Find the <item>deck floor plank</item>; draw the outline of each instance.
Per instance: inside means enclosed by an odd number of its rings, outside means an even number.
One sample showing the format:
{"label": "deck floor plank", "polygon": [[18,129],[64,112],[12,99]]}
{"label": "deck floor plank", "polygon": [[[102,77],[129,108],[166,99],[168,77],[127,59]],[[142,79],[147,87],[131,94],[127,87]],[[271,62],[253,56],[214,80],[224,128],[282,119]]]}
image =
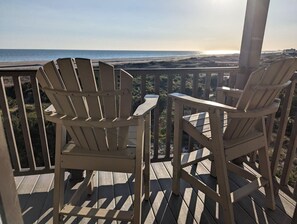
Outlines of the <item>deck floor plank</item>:
{"label": "deck floor plank", "polygon": [[[151,164],[151,192],[149,201],[143,201],[143,223],[167,223],[171,224],[178,223],[209,223],[213,224],[222,222],[217,203],[207,197],[201,192],[194,189],[187,183],[181,180],[180,196],[174,196],[171,191],[172,177],[172,167],[170,162],[160,162]],[[39,175],[19,177],[15,178],[23,214],[24,220],[26,224],[37,223],[43,224],[48,223],[52,223],[53,180],[54,174]],[[87,199],[80,204],[90,207],[116,208],[128,210],[132,209],[134,178],[132,174],[104,172],[96,172],[94,179],[95,184],[93,194],[82,199]],[[234,204],[235,215],[236,223],[259,223],[280,224],[291,223],[291,218],[297,202],[288,199],[281,190],[276,198],[277,206],[275,212],[265,208],[264,198],[263,193],[258,191],[253,193],[249,196],[243,198]],[[199,178],[210,185],[216,186],[216,180],[208,175],[210,167],[210,161],[199,164],[191,170],[200,174]],[[65,201],[69,200],[73,193],[80,183],[76,183],[69,181],[69,173],[66,171],[65,180]],[[122,223],[120,222],[111,222],[103,220],[95,220],[83,218],[70,217],[66,219],[66,223],[78,223],[82,224],[89,223]],[[235,175],[230,175],[230,182],[231,190],[245,184],[245,180],[239,178]]]}
{"label": "deck floor plank", "polygon": [[35,223],[41,224],[52,223],[53,213],[53,193],[54,183],[53,181],[50,187],[49,191],[45,200],[45,202],[41,210],[40,216],[37,222]]}
{"label": "deck floor plank", "polygon": [[[82,201],[80,205],[94,208],[98,208],[98,172],[95,172],[95,174],[93,178],[94,189],[92,194],[90,195],[86,195],[82,197],[81,201]],[[85,218],[77,218],[77,222],[80,224],[87,224],[85,223],[91,224],[95,224],[99,221],[97,219]]]}
{"label": "deck floor plank", "polygon": [[[181,180],[180,183],[180,195],[183,199],[187,205],[190,211],[193,215],[195,219],[198,223],[208,223],[212,224],[217,223],[211,215],[208,210],[204,208],[204,194],[200,191],[198,192],[193,189],[190,184],[183,180]],[[171,163],[172,162],[164,162],[164,164],[172,179],[172,173],[173,169]]]}
{"label": "deck floor plank", "polygon": [[[288,215],[285,215],[286,218],[285,221],[290,220],[290,217],[292,217],[295,209],[296,204],[296,202],[294,206],[294,203],[291,198],[291,200],[290,201],[287,195],[286,195],[282,192],[279,193],[281,194],[277,194],[275,200],[276,198],[276,211],[272,212],[269,212],[268,210],[269,215],[270,213],[277,218],[282,216],[275,213],[279,212],[283,212]],[[253,170],[247,165],[246,164],[245,168],[251,171],[256,174],[258,173]],[[260,191],[263,195],[264,193],[264,189],[262,188],[260,188],[258,193],[258,195]],[[276,221],[278,222],[282,221],[280,220]]]}
{"label": "deck floor plank", "polygon": [[114,172],[113,175],[114,188],[115,200],[116,205],[115,206],[116,209],[124,210],[128,211],[133,209],[132,204],[133,204],[132,197],[131,198],[132,193],[130,189],[127,177],[127,174],[125,173]]}
{"label": "deck floor plank", "polygon": [[[210,161],[203,161],[208,163],[206,165],[202,163],[197,164],[196,172],[197,178],[199,178],[209,186],[210,186],[215,190],[217,190],[217,180],[209,175],[210,169]],[[240,206],[238,202],[233,204],[235,218],[235,222],[239,224],[247,223],[246,224],[252,223],[256,223],[254,219]],[[222,221],[223,213],[222,215],[222,210],[218,203],[207,197],[205,199],[205,205],[208,210],[211,211],[218,223],[223,223]],[[233,190],[231,185],[230,187],[232,191]]]}
{"label": "deck floor plank", "polygon": [[[264,188],[260,188],[259,190],[252,193],[249,196],[250,199],[256,202],[257,205],[262,209],[262,213],[270,217],[277,223],[291,223],[291,218],[293,214],[294,210],[293,206],[286,200],[282,197],[279,197],[277,194],[275,198],[276,204],[276,209],[273,211],[267,208],[266,208],[264,195]],[[238,178],[233,175],[229,175],[235,183],[239,186],[243,186],[247,182],[241,178]],[[291,210],[291,214],[288,214],[288,210],[290,212]]]}
{"label": "deck floor plank", "polygon": [[20,202],[20,206],[22,210],[23,213],[27,202],[31,196],[33,190],[37,182],[40,175],[31,175],[29,176],[25,176],[19,187],[17,189],[18,195],[19,193]]}
{"label": "deck floor plank", "polygon": [[182,197],[178,196],[174,196],[171,191],[172,181],[172,180],[168,172],[163,163],[154,163],[152,164],[153,170],[160,184],[166,198],[167,199],[169,208],[171,209],[174,216],[177,221],[177,223],[197,223],[190,211],[187,205],[182,198]]}
{"label": "deck floor plank", "polygon": [[151,192],[150,197],[149,199],[152,206],[153,211],[155,215],[155,219],[156,223],[162,223],[165,219],[168,223],[172,224],[176,223],[176,221],[172,212],[168,205],[168,202],[165,196],[164,190],[161,187],[160,181],[157,178],[151,165],[150,179],[151,181]]}
{"label": "deck floor plank", "polygon": [[14,180],[15,178],[16,188],[17,190],[24,179],[24,176],[18,176],[14,178]]}
{"label": "deck floor plank", "polygon": [[[100,171],[98,174],[98,187],[98,206],[101,208],[110,209],[114,209],[115,207],[115,199],[114,184],[113,177],[111,172],[106,172]],[[110,222],[106,222],[103,220],[98,220],[98,224],[105,223],[111,223],[115,224],[117,223],[116,221]]]}
{"label": "deck floor plank", "polygon": [[[257,201],[256,199],[255,201],[253,197],[248,196],[241,199],[237,202],[236,201],[235,206],[241,207],[240,208],[243,212],[244,210],[244,214],[248,214],[250,218],[247,220],[249,220],[250,223],[250,219],[251,217],[254,223],[268,223],[275,224],[274,219],[266,214],[264,208],[258,205]],[[229,181],[231,192],[239,188],[237,187],[243,186],[239,184],[238,185],[238,181],[232,173],[229,173]],[[237,223],[242,223],[243,218],[241,218],[242,213],[238,213],[241,215],[238,215],[236,219]],[[210,161],[208,162],[203,162],[203,164],[207,170],[210,170]],[[264,195],[260,195],[262,196],[257,200],[263,201],[264,199]],[[245,183],[247,183],[246,180]]]}
{"label": "deck floor plank", "polygon": [[45,175],[40,175],[34,188],[24,208],[24,213],[23,218],[25,223],[36,223],[41,213],[41,211],[45,203],[49,190],[54,178],[54,174],[43,174]]}
{"label": "deck floor plank", "polygon": [[[72,181],[69,174],[69,178],[65,180],[65,192],[64,199],[65,197],[65,202],[68,202],[71,198],[76,190],[77,190],[80,185],[80,182]],[[79,218],[73,216],[69,217],[63,218],[64,223],[69,224],[77,224]]]}

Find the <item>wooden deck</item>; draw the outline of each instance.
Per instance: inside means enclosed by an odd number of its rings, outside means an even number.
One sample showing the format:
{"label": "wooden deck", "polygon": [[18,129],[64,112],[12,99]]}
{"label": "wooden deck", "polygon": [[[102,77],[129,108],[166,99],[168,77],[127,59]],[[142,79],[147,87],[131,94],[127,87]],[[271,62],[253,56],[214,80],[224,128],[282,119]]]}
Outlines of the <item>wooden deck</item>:
{"label": "wooden deck", "polygon": [[[143,202],[143,223],[222,223],[218,205],[208,198],[205,198],[204,194],[193,189],[185,182],[181,181],[181,187],[180,196],[175,196],[171,194],[172,170],[171,162],[160,162],[151,164],[151,194],[149,202]],[[53,182],[54,174],[39,175],[15,177],[20,200],[21,207],[25,223],[52,223],[52,212]],[[133,178],[130,174],[105,172],[97,172],[95,178],[95,190],[92,196],[88,198],[84,205],[95,207],[100,206],[107,208],[130,209],[132,204]],[[259,192],[255,192],[249,197],[244,198],[235,204],[235,214],[237,223],[268,223],[275,224],[279,223],[283,224],[291,222],[296,203],[280,191],[276,198],[277,204],[276,210],[272,211],[265,209],[263,201],[263,194]],[[215,186],[215,179],[206,174],[208,171],[210,163],[206,162],[196,167],[196,171],[204,181]],[[79,183],[71,183],[68,172],[65,179],[66,197],[67,201],[73,193],[74,189],[78,187]],[[72,217],[66,220],[66,223],[110,223],[103,220],[96,221]],[[242,180],[230,175],[230,180],[231,188],[244,184]]]}

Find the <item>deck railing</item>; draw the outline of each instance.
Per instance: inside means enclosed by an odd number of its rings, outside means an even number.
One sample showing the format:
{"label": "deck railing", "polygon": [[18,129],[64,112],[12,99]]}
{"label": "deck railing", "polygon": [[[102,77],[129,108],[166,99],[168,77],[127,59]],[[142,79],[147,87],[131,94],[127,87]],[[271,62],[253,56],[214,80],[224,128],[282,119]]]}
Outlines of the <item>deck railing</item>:
{"label": "deck railing", "polygon": [[[167,97],[168,93],[177,92],[185,93],[193,96],[205,99],[210,99],[213,95],[216,87],[225,86],[234,87],[236,79],[237,67],[205,67],[203,68],[182,68],[178,69],[174,68],[156,69],[127,69],[127,71],[137,78],[139,76],[141,80],[140,90],[142,99],[146,93],[152,92],[160,95],[160,100],[158,106],[154,109],[153,140],[152,161],[170,160],[172,156],[172,138],[173,134],[172,126],[173,122],[172,117],[173,112],[172,109],[172,102],[171,98]],[[148,79],[153,84],[153,88],[148,89]]]}
{"label": "deck railing", "polygon": [[[41,94],[36,77],[36,70],[38,66],[28,68],[9,68],[0,70],[0,103],[5,131],[15,175],[35,174],[40,173],[52,172],[53,168],[53,141],[48,142],[50,135],[46,129],[46,123],[43,116],[43,106],[41,98]],[[168,160],[171,158],[172,140],[172,104],[171,100],[166,94],[176,91],[189,94],[193,96],[202,98],[209,99],[212,95],[216,86],[234,86],[236,77],[237,67],[207,68],[189,68],[141,69],[128,69],[126,70],[134,76],[135,80],[133,88],[136,94],[143,99],[144,95],[148,93],[152,93],[159,94],[161,103],[155,108],[153,116],[154,121],[152,130],[153,138],[152,161]],[[37,127],[32,125],[28,119],[28,111],[33,109],[33,115],[36,120]],[[28,108],[28,94],[31,100],[34,107]],[[40,141],[38,145],[38,149],[34,148],[35,141]],[[15,103],[10,103],[12,94],[15,98]],[[17,143],[17,139],[22,142],[21,146]],[[30,88],[25,87],[29,82]],[[10,89],[6,86],[14,86]],[[19,129],[16,135],[16,128]],[[95,71],[99,69],[95,68]],[[38,131],[34,130],[38,128]]]}
{"label": "deck railing", "polygon": [[[52,172],[54,167],[53,160],[54,150],[49,148],[53,143],[53,137],[54,133],[47,133],[49,123],[45,122],[43,115],[43,93],[39,88],[36,76],[36,70],[38,66],[26,68],[0,68],[0,116],[2,117],[12,165],[14,169],[14,175],[19,175],[38,174]],[[149,69],[125,69],[134,76],[134,81],[133,85],[135,101],[141,101],[144,95],[148,93],[160,94],[160,102],[154,111],[153,118],[152,134],[153,138],[151,153],[152,153],[152,162],[168,160],[172,158],[172,117],[174,114],[171,99],[167,97],[168,93],[175,92],[185,93],[193,96],[205,99],[214,99],[214,93],[217,86],[225,86],[234,87],[238,68],[236,67],[208,67],[204,68],[171,68]],[[297,199],[297,183],[294,188],[289,186],[289,176],[292,172],[293,163],[296,158],[297,136],[297,117],[291,108],[296,109],[297,105],[293,105],[292,102],[297,102],[295,97],[297,78],[296,72],[291,84],[282,95],[282,101],[278,128],[276,128],[276,139],[274,143],[274,148],[271,161],[272,170],[273,174],[279,173],[280,177],[277,182],[277,186],[288,194],[291,198]],[[288,150],[283,150],[284,141],[286,137],[286,132],[291,134],[287,140]],[[15,98],[15,103],[11,103],[10,95]],[[35,120],[35,126],[30,123],[31,119]],[[35,145],[36,141],[40,142],[37,149]],[[29,82],[30,88],[24,88]],[[16,131],[17,128],[21,129],[21,133]],[[288,128],[288,124],[293,124],[291,128]],[[19,139],[22,139],[22,144],[19,144]],[[28,111],[32,112],[29,118]],[[282,155],[286,159],[280,159]],[[279,167],[283,167],[280,173]],[[294,120],[289,118],[295,116]],[[8,87],[13,85],[13,89]]]}
{"label": "deck railing", "polygon": [[[46,126],[43,115],[43,104],[41,94],[35,74],[38,66],[23,68],[0,68],[0,103],[2,116],[11,159],[15,175],[21,175],[45,173],[53,171],[53,153],[50,149],[55,144],[48,137]],[[171,68],[149,69],[125,69],[135,77],[135,81],[133,89],[143,97],[147,93],[155,93],[160,95],[160,103],[154,112],[152,132],[153,136],[152,161],[159,161],[171,159],[172,143],[172,117],[173,115],[171,99],[167,97],[167,94],[175,91],[188,94],[197,97],[205,99],[213,99],[216,87],[221,86],[225,86],[234,87],[238,68],[236,67],[207,67],[203,68]],[[275,175],[278,166],[289,115],[295,90],[297,79],[297,75],[292,78],[292,83],[287,89],[284,97],[277,136],[274,145],[274,152],[272,158],[272,170]],[[280,184],[287,187],[289,173],[291,171],[297,145],[297,117],[295,117],[294,124],[292,129],[285,160],[284,167],[281,174]],[[34,108],[34,117],[37,121],[37,128],[28,122],[28,111]],[[8,95],[15,95],[16,104],[10,105]],[[23,143],[24,148],[20,148],[15,138],[21,139],[19,135],[22,135]],[[27,101],[28,95],[34,102],[29,102],[35,106],[28,109]],[[21,128],[21,134],[15,135],[14,125]],[[33,148],[35,140],[39,141],[40,148]],[[23,90],[26,84],[30,83],[30,90]],[[297,195],[297,186],[294,192],[291,189],[291,195]],[[14,85],[13,93],[6,87]],[[38,129],[36,136],[32,136],[32,131]],[[26,165],[22,164],[21,159],[26,161]]]}
{"label": "deck railing", "polygon": [[[294,158],[296,161],[297,135],[297,115],[295,110],[292,114],[292,109],[296,109],[296,96],[297,72],[292,76],[291,83],[286,89],[283,98],[281,108],[281,114],[279,120],[279,126],[276,134],[276,138],[274,144],[274,148],[271,160],[271,167],[273,176],[277,175],[281,177],[278,179],[279,187],[284,191],[291,197],[297,200],[297,182],[295,179],[294,188],[289,186],[289,178],[292,173]],[[283,147],[284,143],[286,139],[286,132],[290,134],[287,145],[287,147]],[[295,220],[297,220],[297,209],[295,212]],[[296,115],[293,118],[291,114]],[[282,156],[284,159],[280,160]],[[294,104],[295,108],[292,108]]]}

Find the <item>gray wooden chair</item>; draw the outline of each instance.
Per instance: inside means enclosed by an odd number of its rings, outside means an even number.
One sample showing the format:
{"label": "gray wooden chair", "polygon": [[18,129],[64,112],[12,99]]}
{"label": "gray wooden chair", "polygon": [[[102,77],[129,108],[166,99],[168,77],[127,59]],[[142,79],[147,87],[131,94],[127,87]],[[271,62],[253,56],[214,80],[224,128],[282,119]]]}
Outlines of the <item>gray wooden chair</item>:
{"label": "gray wooden chair", "polygon": [[[139,106],[133,114],[131,114],[132,93],[132,76],[122,69],[118,78],[115,74],[113,66],[99,62],[99,77],[95,76],[91,60],[87,59],[75,59],[67,58],[49,62],[38,70],[37,77],[39,82],[52,104],[44,113],[47,120],[56,123],[56,143],[54,197],[54,223],[63,222],[63,215],[100,218],[104,219],[132,221],[136,223],[141,223],[142,197],[142,187],[144,183],[145,199],[149,198],[150,142],[150,133],[151,111],[156,105],[158,100],[158,95],[146,95],[144,103]],[[101,208],[81,207],[77,204],[82,194],[92,190],[92,179],[95,170],[133,173],[135,177],[134,196],[135,194],[133,211],[111,210]],[[69,202],[64,205],[64,175],[65,169],[75,169],[86,170],[86,177]],[[128,140],[129,127],[136,127],[136,143]],[[72,140],[67,143],[65,137],[66,129]]]}
{"label": "gray wooden chair", "polygon": [[[170,94],[174,101],[174,137],[173,184],[172,189],[174,194],[179,194],[179,180],[182,178],[220,204],[223,211],[225,223],[234,223],[233,203],[261,187],[265,188],[266,201],[269,208],[275,209],[275,202],[269,160],[267,152],[268,145],[265,124],[265,117],[276,112],[279,106],[279,102],[276,98],[282,89],[290,83],[289,79],[297,68],[297,59],[291,58],[278,61],[273,63],[267,67],[261,68],[251,74],[245,86],[244,90],[237,90],[224,87],[218,89],[218,99],[223,103],[226,95],[237,99],[237,103],[232,106],[221,103],[198,99],[183,94],[177,93]],[[198,173],[189,172],[189,167],[207,159],[213,161],[213,175],[217,177],[218,192],[208,186],[202,181],[194,176]],[[231,161],[254,152],[258,153],[259,164],[260,168],[260,175],[256,176],[241,167],[236,165]],[[182,132],[186,132],[202,146],[201,148],[189,153],[182,153]],[[228,171],[238,174],[249,181],[246,185],[232,192],[231,193],[228,178]],[[183,116],[183,111],[185,106],[197,109],[199,113]]]}

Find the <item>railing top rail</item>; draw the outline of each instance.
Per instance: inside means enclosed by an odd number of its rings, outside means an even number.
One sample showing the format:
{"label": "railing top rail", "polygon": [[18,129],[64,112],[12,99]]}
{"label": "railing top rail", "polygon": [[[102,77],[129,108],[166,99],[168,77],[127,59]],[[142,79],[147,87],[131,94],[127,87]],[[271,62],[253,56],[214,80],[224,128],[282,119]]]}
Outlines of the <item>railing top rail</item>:
{"label": "railing top rail", "polygon": [[[231,67],[204,67],[182,68],[126,68],[125,70],[129,72],[134,73],[138,72],[142,74],[147,73],[164,73],[162,74],[171,73],[169,74],[176,73],[199,73],[206,72],[210,73],[213,72],[227,72],[234,71],[238,70],[238,67],[233,66]],[[44,65],[44,63],[31,63],[27,62],[23,63],[19,63],[15,62],[16,63],[0,63],[0,76],[7,76],[22,75],[26,76],[28,75],[35,74],[35,73],[39,67]],[[97,61],[93,61],[95,71],[99,69],[97,65],[96,64]],[[119,67],[118,69],[114,69],[116,70],[120,70]]]}

